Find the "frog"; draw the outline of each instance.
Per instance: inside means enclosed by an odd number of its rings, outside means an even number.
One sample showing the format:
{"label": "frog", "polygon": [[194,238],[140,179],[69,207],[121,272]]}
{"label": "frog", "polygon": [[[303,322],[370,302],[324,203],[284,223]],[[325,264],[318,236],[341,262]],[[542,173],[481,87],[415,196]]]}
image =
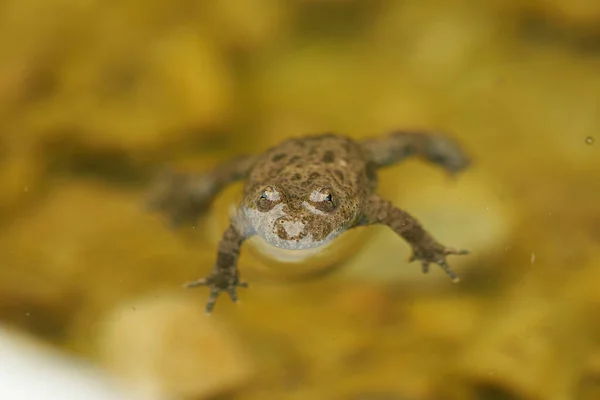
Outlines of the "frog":
{"label": "frog", "polygon": [[237,287],[248,288],[248,283],[240,279],[238,263],[242,246],[250,237],[258,236],[271,246],[291,250],[322,249],[349,229],[377,225],[387,226],[413,249],[408,262],[420,261],[422,273],[428,274],[431,263],[438,265],[454,283],[461,280],[447,262],[448,255],[469,255],[469,250],[443,246],[424,228],[417,218],[377,193],[379,171],[396,165],[409,158],[419,158],[444,170],[449,175],[454,177],[472,164],[471,159],[461,145],[449,136],[436,131],[418,130],[396,130],[383,135],[358,139],[334,132],[315,133],[286,139],[258,154],[242,154],[217,164],[211,169],[198,173],[182,172],[167,167],[159,175],[149,192],[146,203],[149,212],[162,214],[173,228],[196,223],[210,208],[214,200],[223,189],[236,182],[243,182],[242,199],[234,208],[227,227],[222,234],[217,246],[216,257],[212,270],[207,276],[184,284],[185,288],[208,287],[209,293],[205,309],[207,314],[211,314],[220,293],[227,293],[234,303],[238,301]]}

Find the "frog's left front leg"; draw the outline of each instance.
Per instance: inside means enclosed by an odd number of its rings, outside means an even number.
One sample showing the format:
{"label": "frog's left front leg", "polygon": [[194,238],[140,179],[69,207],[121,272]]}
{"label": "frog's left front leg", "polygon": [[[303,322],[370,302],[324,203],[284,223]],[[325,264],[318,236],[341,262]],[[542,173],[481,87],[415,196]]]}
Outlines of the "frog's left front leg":
{"label": "frog's left front leg", "polygon": [[186,284],[185,286],[190,288],[200,286],[208,286],[210,289],[210,294],[206,306],[206,312],[211,313],[217,298],[221,292],[227,292],[234,303],[238,301],[236,287],[247,287],[247,284],[239,280],[239,274],[237,266],[241,247],[244,241],[252,235],[245,232],[232,222],[223,235],[219,243],[216,262],[211,273],[206,277]]}
{"label": "frog's left front leg", "polygon": [[390,202],[377,195],[372,195],[369,199],[364,215],[363,225],[383,224],[388,226],[409,243],[412,248],[413,253],[409,261],[421,260],[423,274],[429,272],[429,264],[434,263],[438,264],[454,282],[458,282],[459,278],[450,268],[446,260],[446,255],[461,255],[468,254],[468,250],[462,250],[446,247],[438,243],[421,225],[416,219],[406,212],[396,207]]}

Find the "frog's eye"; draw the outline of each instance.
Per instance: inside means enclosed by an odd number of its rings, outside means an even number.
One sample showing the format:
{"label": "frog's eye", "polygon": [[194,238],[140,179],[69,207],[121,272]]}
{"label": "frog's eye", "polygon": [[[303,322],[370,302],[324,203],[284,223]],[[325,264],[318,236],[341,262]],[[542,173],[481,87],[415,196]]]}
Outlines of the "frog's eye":
{"label": "frog's eye", "polygon": [[317,205],[321,209],[324,211],[333,211],[336,206],[334,196],[330,190],[325,188],[318,191],[313,192],[310,197],[310,200]]}
{"label": "frog's eye", "polygon": [[257,207],[262,211],[267,211],[273,207],[276,202],[280,200],[280,195],[276,190],[271,187],[267,187],[262,191],[257,203]]}
{"label": "frog's eye", "polygon": [[273,188],[269,186],[265,188],[262,192],[260,197],[269,201],[276,201],[280,200],[280,196],[278,192]]}
{"label": "frog's eye", "polygon": [[318,190],[311,193],[310,197],[310,201],[317,203],[327,201],[331,201],[333,200],[333,196],[330,190],[325,188],[324,189]]}
{"label": "frog's eye", "polygon": [[325,189],[320,192],[319,199],[322,202],[332,202],[333,198],[331,192],[327,189]]}

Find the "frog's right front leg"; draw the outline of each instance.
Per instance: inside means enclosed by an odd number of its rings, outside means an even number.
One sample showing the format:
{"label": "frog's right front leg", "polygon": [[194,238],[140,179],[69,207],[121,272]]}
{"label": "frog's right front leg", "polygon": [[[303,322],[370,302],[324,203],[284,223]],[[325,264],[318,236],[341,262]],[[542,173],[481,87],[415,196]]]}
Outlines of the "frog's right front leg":
{"label": "frog's right front leg", "polygon": [[409,261],[414,261],[419,260],[422,265],[422,269],[423,273],[428,273],[429,269],[429,264],[433,263],[438,264],[451,279],[454,282],[458,282],[459,278],[451,269],[446,260],[447,255],[464,255],[470,253],[466,250],[447,247],[440,244],[432,235],[428,233],[418,221],[410,214],[394,206],[391,202],[386,200],[375,194],[369,198],[361,224],[362,226],[380,224],[386,225],[412,246],[413,253]]}
{"label": "frog's right front leg", "polygon": [[203,174],[195,175],[166,170],[162,172],[151,189],[148,198],[148,210],[165,214],[173,227],[178,227],[184,224],[194,223],[200,215],[206,211],[218,193],[228,185],[232,183],[246,178],[256,159],[256,156],[242,156],[217,166],[212,171]]}
{"label": "frog's right front leg", "polygon": [[185,286],[190,288],[201,286],[208,286],[210,289],[210,294],[206,306],[206,312],[211,313],[217,298],[221,292],[227,292],[234,303],[238,301],[236,287],[247,287],[247,284],[239,280],[239,274],[237,265],[241,247],[244,241],[252,235],[245,232],[233,222],[225,232],[218,246],[217,258],[212,271],[207,277],[187,283]]}

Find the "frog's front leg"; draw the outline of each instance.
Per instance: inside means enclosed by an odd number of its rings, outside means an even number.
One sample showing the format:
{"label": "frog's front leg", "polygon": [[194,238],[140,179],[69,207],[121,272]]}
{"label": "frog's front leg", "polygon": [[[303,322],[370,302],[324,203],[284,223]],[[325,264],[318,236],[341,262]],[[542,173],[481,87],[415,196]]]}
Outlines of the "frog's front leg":
{"label": "frog's front leg", "polygon": [[230,184],[245,178],[254,164],[256,157],[252,156],[242,156],[228,162],[217,165],[213,170],[203,174],[188,174],[165,169],[156,180],[148,195],[147,204],[149,211],[155,211],[166,215],[174,228],[182,225],[196,222],[199,216],[206,211],[220,191]]}
{"label": "frog's front leg", "polygon": [[210,294],[206,306],[206,312],[211,313],[217,298],[221,292],[227,292],[234,303],[238,301],[236,287],[247,287],[246,283],[240,281],[237,265],[242,244],[250,235],[242,232],[242,229],[238,228],[235,223],[232,223],[223,234],[218,246],[217,258],[212,271],[207,277],[187,283],[185,286],[189,288],[201,286],[208,286],[210,289]]}
{"label": "frog's front leg", "polygon": [[468,250],[462,250],[446,247],[438,243],[421,225],[416,219],[406,212],[396,207],[390,202],[377,195],[373,195],[368,199],[368,204],[364,213],[364,219],[362,225],[382,224],[388,226],[409,243],[412,248],[413,253],[409,261],[419,260],[422,265],[422,269],[423,273],[428,273],[430,263],[438,264],[454,282],[458,282],[459,278],[451,269],[446,260],[446,255],[461,255],[468,254]]}

